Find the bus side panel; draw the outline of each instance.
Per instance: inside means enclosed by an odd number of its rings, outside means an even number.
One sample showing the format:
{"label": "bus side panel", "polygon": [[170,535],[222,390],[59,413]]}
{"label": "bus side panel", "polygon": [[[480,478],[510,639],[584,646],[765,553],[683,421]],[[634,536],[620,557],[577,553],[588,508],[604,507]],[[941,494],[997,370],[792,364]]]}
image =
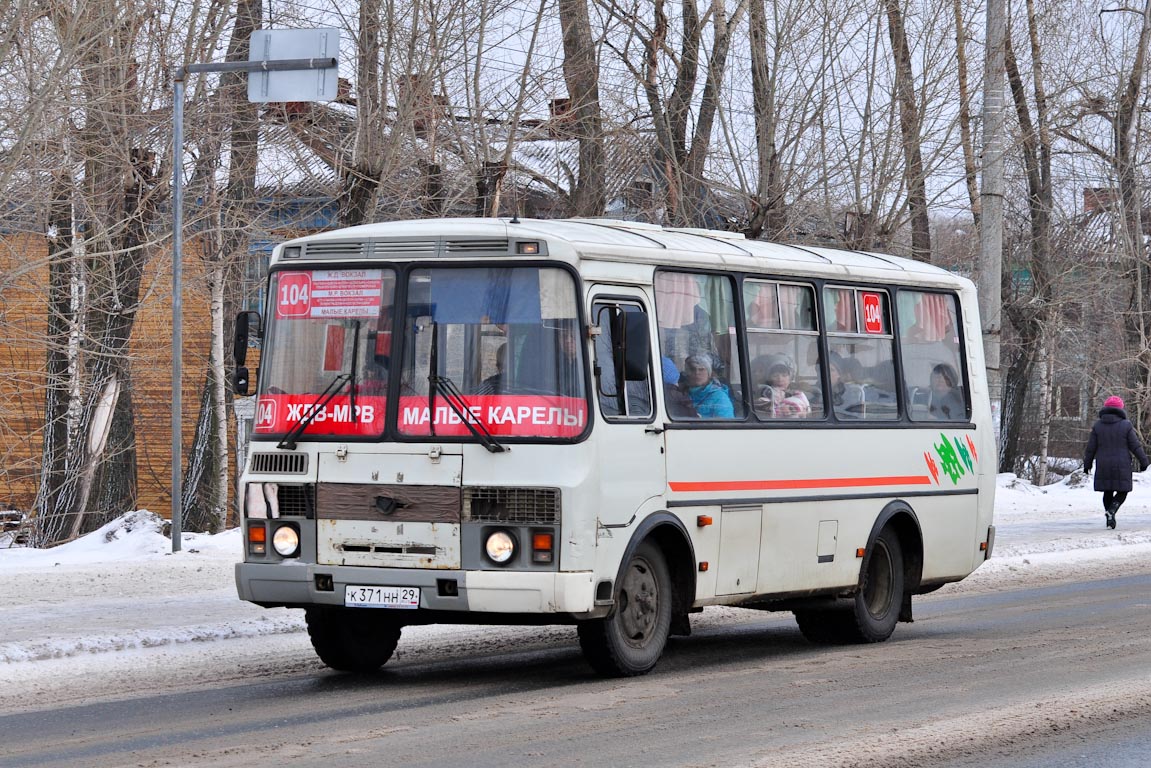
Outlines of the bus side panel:
{"label": "bus side panel", "polygon": [[[925,578],[960,579],[978,565],[978,468],[966,441],[971,432],[927,424],[920,428],[868,429],[862,425],[831,429],[795,422],[786,428],[738,429],[671,429],[666,432],[669,500],[678,509],[712,516],[719,531],[694,528],[697,552],[714,551],[718,560],[709,565],[718,575],[712,580],[699,582],[698,598],[703,600],[737,592],[724,583],[724,536],[725,512],[761,505],[758,576],[755,592],[764,595],[856,586],[860,564],[855,551],[868,545],[875,519],[890,501],[903,498],[915,510],[927,540]],[[749,529],[745,516],[733,517],[744,530]]]}

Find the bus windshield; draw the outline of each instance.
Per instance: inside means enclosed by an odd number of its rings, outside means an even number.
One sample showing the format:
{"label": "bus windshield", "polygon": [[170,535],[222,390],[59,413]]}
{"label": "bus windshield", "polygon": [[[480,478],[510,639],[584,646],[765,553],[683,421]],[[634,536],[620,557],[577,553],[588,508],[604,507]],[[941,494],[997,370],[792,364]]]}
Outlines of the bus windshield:
{"label": "bus windshield", "polygon": [[[563,269],[532,267],[463,268],[412,269],[408,277],[406,310],[403,327],[405,351],[402,371],[398,431],[406,436],[471,436],[458,410],[499,437],[572,438],[584,432],[587,411],[583,355],[574,279]],[[462,395],[454,409],[445,400],[449,392],[429,389],[429,371],[435,358],[437,379]]]}
{"label": "bus windshield", "polygon": [[[538,267],[412,268],[404,278],[391,269],[323,269],[274,272],[272,277],[270,322],[265,343],[254,433],[264,435],[380,440],[386,433],[389,397],[398,399],[398,422],[390,427],[403,436],[477,440],[476,429],[469,429],[465,417],[495,437],[571,439],[583,433],[587,420],[584,364],[574,278],[563,269]],[[398,366],[400,338],[405,346],[396,394],[389,391],[393,363]],[[406,307],[395,307],[398,279],[406,280]],[[437,359],[436,387],[430,387],[429,368],[433,356]],[[395,319],[401,324],[393,341]]]}
{"label": "bus windshield", "polygon": [[254,433],[267,435],[285,434],[307,421],[302,435],[330,437],[377,437],[384,432],[396,275],[391,269],[318,269],[275,272],[271,279],[270,321],[261,367],[260,387]]}

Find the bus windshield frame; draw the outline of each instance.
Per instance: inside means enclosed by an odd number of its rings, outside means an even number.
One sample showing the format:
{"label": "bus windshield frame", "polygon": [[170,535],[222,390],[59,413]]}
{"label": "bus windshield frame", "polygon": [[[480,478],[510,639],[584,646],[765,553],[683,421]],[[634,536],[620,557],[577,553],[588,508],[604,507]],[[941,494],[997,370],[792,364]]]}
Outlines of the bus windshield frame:
{"label": "bus windshield frame", "polygon": [[[269,277],[268,330],[261,362],[254,437],[271,440],[293,434],[297,441],[489,442],[486,435],[503,442],[570,442],[584,439],[590,425],[589,391],[578,274],[556,262],[479,263],[301,266],[274,270]],[[428,375],[434,345],[439,362],[434,377]]]}

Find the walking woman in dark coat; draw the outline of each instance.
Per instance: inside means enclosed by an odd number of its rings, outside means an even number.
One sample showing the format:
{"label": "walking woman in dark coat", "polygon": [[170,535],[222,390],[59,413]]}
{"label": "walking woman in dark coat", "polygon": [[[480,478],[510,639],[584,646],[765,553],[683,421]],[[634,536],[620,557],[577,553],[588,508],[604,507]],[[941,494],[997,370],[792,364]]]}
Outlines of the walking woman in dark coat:
{"label": "walking woman in dark coat", "polygon": [[1090,473],[1093,463],[1097,464],[1094,481],[1094,490],[1103,492],[1107,528],[1116,528],[1115,515],[1132,489],[1132,469],[1130,455],[1134,455],[1139,461],[1141,471],[1146,470],[1150,462],[1125,412],[1123,400],[1116,395],[1106,399],[1088,441],[1084,457],[1084,471]]}

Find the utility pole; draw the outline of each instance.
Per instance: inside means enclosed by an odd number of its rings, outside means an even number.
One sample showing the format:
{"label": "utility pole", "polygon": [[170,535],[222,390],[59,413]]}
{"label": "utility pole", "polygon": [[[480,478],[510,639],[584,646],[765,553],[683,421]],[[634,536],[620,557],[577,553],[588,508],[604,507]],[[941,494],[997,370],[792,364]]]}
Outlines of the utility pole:
{"label": "utility pole", "polygon": [[988,383],[997,438],[999,430],[1003,387],[1001,366],[1002,270],[1004,167],[1005,38],[1006,34],[1005,0],[987,0],[984,81],[982,166],[980,200],[980,250],[978,280],[979,301]]}
{"label": "utility pole", "polygon": [[[336,94],[338,58],[329,53],[329,36],[335,41],[330,52],[338,52],[339,35],[336,30],[312,30],[258,30],[253,35],[253,59],[247,62],[195,63],[173,67],[173,239],[172,302],[171,445],[171,536],[173,553],[181,550],[183,492],[182,483],[182,308],[183,236],[183,135],[185,83],[188,74],[201,73],[245,72],[250,74],[263,73],[259,83],[249,79],[249,101],[308,101],[331,100]],[[295,46],[317,47],[322,55],[303,58],[271,58],[272,45],[277,42],[291,50]],[[289,78],[285,82],[270,83],[272,73],[293,74],[317,72],[317,83],[302,85],[297,79]]]}

